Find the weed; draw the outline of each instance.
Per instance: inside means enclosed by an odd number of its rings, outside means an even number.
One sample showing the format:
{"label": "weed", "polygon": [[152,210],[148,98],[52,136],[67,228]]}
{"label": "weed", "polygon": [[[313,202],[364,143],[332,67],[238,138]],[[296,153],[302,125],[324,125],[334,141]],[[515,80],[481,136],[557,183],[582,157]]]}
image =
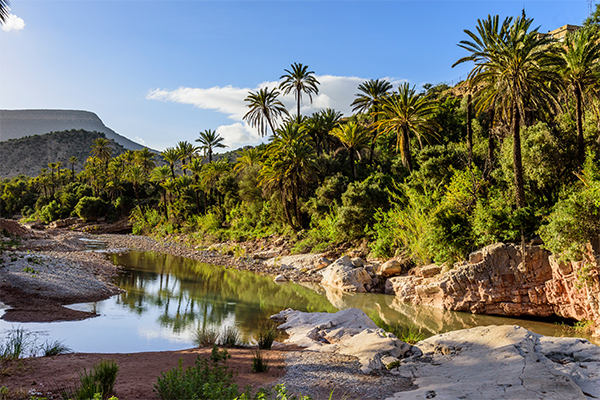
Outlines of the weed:
{"label": "weed", "polygon": [[26,259],[28,263],[34,264],[41,265],[43,260],[42,259],[41,257],[35,256],[31,256]]}
{"label": "weed", "polygon": [[412,327],[403,327],[396,335],[400,340],[404,342],[412,345],[420,341],[425,339],[424,335],[416,329]]}
{"label": "weed", "polygon": [[45,356],[52,356],[71,352],[73,350],[67,346],[63,343],[57,340],[53,342],[47,341],[42,345],[41,349]]}
{"label": "weed", "polygon": [[221,335],[221,339],[220,341],[222,346],[229,347],[236,347],[240,346],[241,342],[240,333],[238,329],[234,326],[227,326],[223,331]]}
{"label": "weed", "polygon": [[584,334],[589,333],[590,329],[593,325],[593,321],[592,321],[584,319],[580,321],[578,321],[572,326],[568,325],[563,322],[559,323],[555,323],[555,325],[557,325],[561,327],[565,330],[581,334]]}
{"label": "weed", "polygon": [[32,333],[22,328],[17,328],[9,331],[6,337],[5,343],[0,344],[0,360],[15,360],[25,355],[26,351],[29,350],[33,351],[35,339],[32,334]]}
{"label": "weed", "polygon": [[113,391],[117,373],[119,368],[115,361],[106,361],[102,360],[99,364],[93,366],[89,372],[85,369],[79,373],[80,386],[72,393],[65,392],[63,395],[67,394],[67,398],[75,398],[80,400],[87,399],[95,399],[98,393],[101,399],[107,399],[109,395]]}
{"label": "weed", "polygon": [[225,361],[230,357],[226,349],[221,351],[215,345],[210,356],[210,360],[199,357],[195,360],[195,365],[188,368],[184,371],[182,365],[182,360],[180,359],[177,367],[165,373],[163,372],[154,386],[154,390],[161,399],[196,399],[200,400],[225,399],[231,399],[239,396],[238,387],[233,380],[233,373],[229,371]]}
{"label": "weed", "polygon": [[37,271],[34,269],[30,267],[25,267],[24,269],[23,267],[23,272],[34,274],[37,274]]}
{"label": "weed", "polygon": [[268,371],[270,367],[269,367],[267,359],[263,357],[263,354],[259,351],[261,350],[257,350],[256,352],[255,350],[252,360],[252,372],[257,373],[267,372]]}
{"label": "weed", "polygon": [[195,338],[194,339],[195,344],[199,347],[203,347],[214,346],[217,342],[219,335],[218,330],[213,327],[207,327],[205,326],[201,329],[197,328],[194,334]]}
{"label": "weed", "polygon": [[273,343],[276,335],[276,328],[274,324],[270,323],[259,326],[258,342],[259,349],[271,349]]}

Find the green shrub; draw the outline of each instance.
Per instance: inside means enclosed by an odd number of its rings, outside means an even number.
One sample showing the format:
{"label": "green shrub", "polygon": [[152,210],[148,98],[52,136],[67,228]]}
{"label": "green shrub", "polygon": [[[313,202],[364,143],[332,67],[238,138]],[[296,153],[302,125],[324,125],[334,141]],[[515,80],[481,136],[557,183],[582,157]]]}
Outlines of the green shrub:
{"label": "green shrub", "polygon": [[221,335],[221,339],[220,341],[222,346],[233,348],[234,347],[239,347],[241,344],[240,332],[237,327],[233,326],[226,326]]}
{"label": "green shrub", "polygon": [[252,360],[252,366],[251,368],[252,372],[257,373],[267,372],[270,368],[267,360],[260,351],[261,350],[258,350],[254,352]]}
{"label": "green shrub", "polygon": [[205,326],[201,329],[198,327],[194,333],[194,340],[195,344],[199,347],[204,347],[213,346],[217,343],[219,335],[218,330],[214,327],[209,327]]}
{"label": "green shrub", "polygon": [[68,353],[73,350],[67,346],[63,343],[57,340],[53,342],[48,341],[44,342],[41,349],[45,357],[46,356],[53,356]]}
{"label": "green shrub", "polygon": [[80,386],[75,391],[72,395],[79,400],[91,399],[96,398],[98,393],[102,399],[107,399],[109,395],[113,392],[117,374],[119,369],[118,365],[113,361],[109,361],[101,360],[98,364],[93,366],[89,372],[85,369],[79,373]]}
{"label": "green shrub", "polygon": [[277,332],[275,325],[271,323],[261,324],[259,327],[258,339],[257,340],[259,349],[271,349],[273,343]]}
{"label": "green shrub", "polygon": [[79,201],[75,207],[75,211],[77,215],[85,221],[91,220],[95,220],[101,217],[106,216],[108,209],[108,203],[105,201],[97,197],[83,196]]}
{"label": "green shrub", "polygon": [[22,328],[17,328],[9,331],[6,336],[4,342],[0,344],[0,360],[15,360],[25,356],[28,351],[35,353],[35,338],[32,333]]}
{"label": "green shrub", "polygon": [[184,370],[182,364],[182,359],[179,360],[178,366],[167,372],[162,372],[153,389],[161,399],[196,399],[194,400],[232,399],[239,396],[238,387],[233,380],[233,373],[229,371],[226,361],[230,356],[226,350],[221,351],[215,346],[214,346],[209,360],[198,356],[194,365]]}
{"label": "green shrub", "polygon": [[57,220],[61,218],[62,212],[60,204],[56,200],[52,200],[49,204],[43,206],[39,213],[40,218],[44,223],[48,223]]}

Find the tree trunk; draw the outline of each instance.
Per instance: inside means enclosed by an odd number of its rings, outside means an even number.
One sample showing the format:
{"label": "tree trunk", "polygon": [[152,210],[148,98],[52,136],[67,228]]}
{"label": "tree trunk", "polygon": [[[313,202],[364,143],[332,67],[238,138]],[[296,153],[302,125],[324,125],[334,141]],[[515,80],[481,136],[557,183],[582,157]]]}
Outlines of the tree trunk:
{"label": "tree trunk", "polygon": [[488,130],[488,163],[487,174],[491,173],[494,163],[494,156],[495,144],[493,131],[494,125],[495,110],[493,107],[490,111],[490,118]]}
{"label": "tree trunk", "polygon": [[468,94],[467,99],[466,127],[467,139],[468,154],[469,160],[469,166],[471,166],[473,162],[473,153],[472,130],[472,121],[471,123],[472,117],[472,98],[471,94]]}
{"label": "tree trunk", "polygon": [[369,165],[372,165],[373,162],[374,150],[376,142],[378,130],[377,123],[378,119],[378,115],[374,113],[373,120],[373,124],[375,127],[374,133],[374,137],[373,137],[370,149],[369,161]]}
{"label": "tree trunk", "polygon": [[583,166],[585,159],[585,150],[583,130],[583,122],[582,99],[582,93],[576,85],[574,92],[575,97],[576,101],[577,137],[577,154],[579,167]]}
{"label": "tree trunk", "polygon": [[166,193],[166,189],[163,189],[163,199],[165,210],[165,216],[167,220],[169,219],[168,212],[168,206]]}
{"label": "tree trunk", "polygon": [[403,161],[404,165],[408,168],[409,172],[412,172],[412,163],[410,149],[410,144],[408,131],[408,127],[403,126],[402,129],[402,149],[401,149],[403,157]]}
{"label": "tree trunk", "polygon": [[512,116],[512,122],[511,127],[513,138],[513,156],[514,172],[515,194],[517,206],[519,208],[525,207],[524,183],[523,174],[521,150],[520,135],[520,116],[519,111],[516,105],[513,105]]}
{"label": "tree trunk", "polygon": [[297,93],[297,119],[299,125],[301,121],[300,114],[301,96],[300,91],[299,90]]}
{"label": "tree trunk", "polygon": [[356,168],[354,156],[354,149],[350,148],[348,149],[349,153],[349,158],[351,166],[352,176],[353,174],[353,179],[355,180],[357,179],[356,172]]}

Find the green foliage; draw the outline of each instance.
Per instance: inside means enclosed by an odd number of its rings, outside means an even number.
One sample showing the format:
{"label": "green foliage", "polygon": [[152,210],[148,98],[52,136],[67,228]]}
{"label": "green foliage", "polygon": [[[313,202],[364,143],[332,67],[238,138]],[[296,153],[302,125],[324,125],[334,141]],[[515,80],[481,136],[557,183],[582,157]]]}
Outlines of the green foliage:
{"label": "green foliage", "polygon": [[540,229],[540,234],[545,243],[545,247],[562,258],[568,260],[580,260],[586,244],[600,235],[600,171],[594,154],[589,152],[587,156],[583,171],[579,176],[581,182],[564,198],[558,201],[548,219],[548,223]]}
{"label": "green foliage", "polygon": [[194,343],[199,347],[212,347],[217,343],[219,335],[218,329],[216,327],[204,326],[200,330],[199,326],[194,333]]}
{"label": "green foliage", "polygon": [[45,357],[46,356],[53,356],[68,353],[73,350],[62,342],[57,340],[53,342],[46,340],[42,346],[41,349]]}
{"label": "green foliage", "polygon": [[194,400],[231,399],[239,396],[238,388],[233,379],[233,374],[228,369],[226,361],[230,356],[226,350],[221,351],[214,345],[210,358],[210,361],[199,356],[196,360],[195,365],[183,370],[181,358],[177,367],[165,373],[162,372],[153,389],[161,399],[187,399]]}
{"label": "green foliage", "polygon": [[88,196],[83,196],[79,201],[75,207],[75,211],[77,215],[85,221],[91,220],[95,220],[101,217],[106,216],[108,210],[109,204],[101,198]]}
{"label": "green foliage", "polygon": [[259,350],[258,350],[254,352],[252,360],[252,364],[251,368],[252,372],[257,373],[267,372],[270,369],[268,361],[263,355],[261,351]]}
{"label": "green foliage", "polygon": [[267,323],[259,325],[259,330],[257,342],[259,349],[271,349],[273,343],[276,335],[276,326],[272,323]]}
{"label": "green foliage", "polygon": [[403,327],[400,331],[395,333],[399,340],[409,344],[413,345],[420,341],[425,339],[425,337],[418,329],[411,327]]}
{"label": "green foliage", "polygon": [[93,366],[89,372],[85,369],[82,371],[78,372],[80,383],[79,387],[75,389],[73,393],[65,393],[69,398],[73,397],[79,400],[94,399],[98,397],[102,399],[108,399],[108,396],[113,392],[117,374],[119,370],[117,363],[113,361],[109,361],[101,360],[98,364]]}
{"label": "green foliage", "polygon": [[15,360],[25,356],[28,351],[35,353],[35,338],[32,333],[22,328],[18,328],[9,330],[2,344],[0,342],[0,361],[5,360]]}
{"label": "green foliage", "polygon": [[60,205],[56,200],[52,200],[49,204],[43,206],[39,213],[39,217],[43,222],[48,223],[59,219],[63,216],[63,211]]}
{"label": "green foliage", "polygon": [[225,347],[232,348],[239,347],[242,343],[240,335],[240,332],[237,327],[233,326],[226,326],[220,336],[220,341],[221,345]]}

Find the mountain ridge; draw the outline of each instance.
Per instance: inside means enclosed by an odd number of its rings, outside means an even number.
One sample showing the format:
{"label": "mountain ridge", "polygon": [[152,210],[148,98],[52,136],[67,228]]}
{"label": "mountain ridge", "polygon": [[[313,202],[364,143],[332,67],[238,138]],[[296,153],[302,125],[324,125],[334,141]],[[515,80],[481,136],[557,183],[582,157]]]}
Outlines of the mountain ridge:
{"label": "mountain ridge", "polygon": [[113,130],[105,125],[95,112],[80,110],[48,109],[18,109],[14,110],[2,109],[0,112],[0,141],[5,141],[11,139],[17,139],[28,136],[41,135],[52,132],[68,131],[73,129],[77,130],[94,131],[103,133],[107,139],[111,139],[128,150],[139,150],[146,147],[129,139],[117,133]]}

